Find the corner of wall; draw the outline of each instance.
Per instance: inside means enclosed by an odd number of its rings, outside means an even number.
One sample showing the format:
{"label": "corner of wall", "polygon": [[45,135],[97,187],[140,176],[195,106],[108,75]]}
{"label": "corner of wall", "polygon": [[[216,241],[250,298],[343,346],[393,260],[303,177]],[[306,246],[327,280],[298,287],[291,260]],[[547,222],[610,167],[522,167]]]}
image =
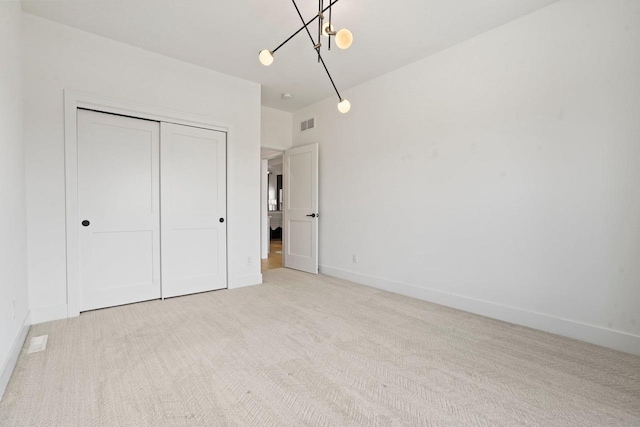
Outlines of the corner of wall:
{"label": "corner of wall", "polygon": [[389,292],[395,293],[491,318],[587,342],[640,356],[640,336],[633,335],[572,320],[496,303],[444,292],[415,285],[362,274],[327,266],[320,266],[321,273],[327,275]]}
{"label": "corner of wall", "polygon": [[10,350],[10,352],[4,364],[0,369],[0,400],[1,402],[16,365],[30,328],[30,312],[28,311],[23,321],[22,326]]}
{"label": "corner of wall", "polygon": [[250,274],[252,275],[240,276],[233,278],[229,278],[228,285],[228,289],[236,289],[249,286],[260,285],[263,281],[262,274]]}
{"label": "corner of wall", "polygon": [[62,304],[60,305],[45,307],[31,308],[31,324],[33,325],[47,322],[51,321],[64,319],[68,318],[68,308],[67,304]]}

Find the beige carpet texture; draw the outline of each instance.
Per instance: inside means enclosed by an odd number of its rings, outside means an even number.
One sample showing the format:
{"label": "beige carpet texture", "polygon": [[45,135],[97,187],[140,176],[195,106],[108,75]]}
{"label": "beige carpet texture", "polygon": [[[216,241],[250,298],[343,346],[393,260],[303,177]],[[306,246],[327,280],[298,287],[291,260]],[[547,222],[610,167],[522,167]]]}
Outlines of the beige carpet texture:
{"label": "beige carpet texture", "polygon": [[48,333],[47,350],[29,355],[24,347],[0,408],[0,426],[486,426],[640,426],[640,357],[331,278],[280,269],[266,272],[264,285],[129,305],[84,313],[78,318],[33,325],[27,339]]}

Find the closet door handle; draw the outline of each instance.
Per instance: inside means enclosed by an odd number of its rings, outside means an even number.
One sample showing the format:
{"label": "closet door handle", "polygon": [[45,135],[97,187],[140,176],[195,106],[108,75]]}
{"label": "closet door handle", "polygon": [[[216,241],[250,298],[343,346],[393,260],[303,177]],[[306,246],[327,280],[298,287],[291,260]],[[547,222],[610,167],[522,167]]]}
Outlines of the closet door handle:
{"label": "closet door handle", "polygon": [[86,227],[90,225],[90,221],[86,220],[84,220],[80,223],[85,227]]}
{"label": "closet door handle", "polygon": [[316,214],[315,213],[311,213],[313,214],[309,214],[305,216],[315,218],[316,216]]}
{"label": "closet door handle", "polygon": [[224,223],[225,219],[224,221],[224,218],[220,218],[219,221],[220,223]]}

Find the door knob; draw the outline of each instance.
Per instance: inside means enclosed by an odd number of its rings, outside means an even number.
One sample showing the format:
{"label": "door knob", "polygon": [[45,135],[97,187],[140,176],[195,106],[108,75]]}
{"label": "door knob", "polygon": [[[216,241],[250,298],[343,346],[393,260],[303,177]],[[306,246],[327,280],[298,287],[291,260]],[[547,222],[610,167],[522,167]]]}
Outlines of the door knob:
{"label": "door knob", "polygon": [[221,223],[225,222],[224,221],[224,218],[220,218],[219,221]]}
{"label": "door knob", "polygon": [[85,227],[89,226],[90,225],[90,221],[86,220],[83,220],[81,224]]}
{"label": "door knob", "polygon": [[315,213],[311,213],[313,214],[309,214],[305,216],[315,218],[316,216],[316,214]]}

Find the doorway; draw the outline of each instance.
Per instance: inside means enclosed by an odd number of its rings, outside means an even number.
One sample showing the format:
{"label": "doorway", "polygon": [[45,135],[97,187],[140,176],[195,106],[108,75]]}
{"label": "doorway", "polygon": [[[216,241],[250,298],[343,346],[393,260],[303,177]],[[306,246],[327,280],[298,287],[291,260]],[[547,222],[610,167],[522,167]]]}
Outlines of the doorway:
{"label": "doorway", "polygon": [[262,263],[262,271],[280,268],[284,267],[283,260],[283,240],[284,232],[283,209],[284,204],[283,175],[283,152],[278,152],[265,154],[265,150],[263,150],[263,158],[266,162],[266,178],[263,190],[266,194],[262,201],[266,203],[266,257],[263,256]]}
{"label": "doorway", "polygon": [[262,148],[262,230],[263,254],[262,271],[283,267],[290,268],[318,275],[318,231],[320,214],[318,208],[318,143],[290,148],[284,151],[276,151]]}

